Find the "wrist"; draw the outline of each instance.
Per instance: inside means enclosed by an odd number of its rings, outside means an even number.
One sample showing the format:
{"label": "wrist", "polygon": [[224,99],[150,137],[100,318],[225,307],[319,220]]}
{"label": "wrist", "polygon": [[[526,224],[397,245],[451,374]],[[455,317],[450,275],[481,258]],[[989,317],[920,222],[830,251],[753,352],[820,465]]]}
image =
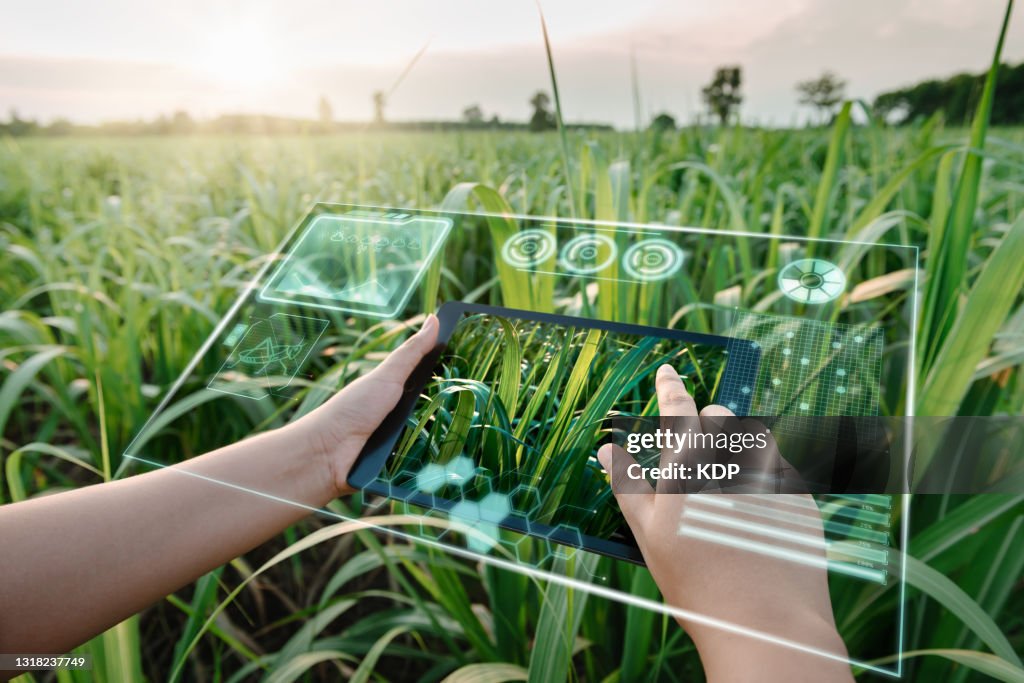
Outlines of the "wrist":
{"label": "wrist", "polygon": [[771,615],[736,615],[721,619],[743,629],[760,633],[763,637],[747,635],[719,627],[679,620],[694,641],[710,681],[723,680],[779,681],[788,680],[851,681],[847,650],[831,618],[824,618],[814,612],[798,610],[784,611],[777,610]]}
{"label": "wrist", "polygon": [[365,439],[356,436],[351,429],[337,423],[329,427],[304,418],[277,430],[284,441],[291,442],[298,458],[307,466],[317,471],[317,478],[326,485],[321,494],[323,505],[335,498],[353,493],[354,489],[348,483],[348,476],[352,465],[365,443]]}
{"label": "wrist", "polygon": [[278,452],[289,461],[286,465],[287,473],[302,493],[303,503],[319,508],[348,491],[341,488],[348,489],[346,480],[347,472],[338,472],[330,451],[326,446],[326,440],[311,430],[305,429],[298,421],[284,427],[268,432],[265,436],[274,440]]}

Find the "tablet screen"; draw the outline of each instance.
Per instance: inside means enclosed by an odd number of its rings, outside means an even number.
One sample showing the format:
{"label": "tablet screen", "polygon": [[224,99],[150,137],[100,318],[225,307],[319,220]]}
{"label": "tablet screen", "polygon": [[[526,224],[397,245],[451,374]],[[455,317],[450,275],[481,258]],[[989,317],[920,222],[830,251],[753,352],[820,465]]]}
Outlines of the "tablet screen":
{"label": "tablet screen", "polygon": [[596,455],[611,416],[657,415],[654,379],[658,367],[667,362],[677,369],[699,406],[713,402],[722,387],[736,379],[729,374],[727,339],[658,329],[665,336],[653,336],[650,328],[602,323],[585,319],[537,320],[475,307],[457,321],[445,349],[405,423],[391,455],[371,490],[386,490],[388,494],[445,509],[453,516],[493,523],[564,543],[632,559],[639,559]]}

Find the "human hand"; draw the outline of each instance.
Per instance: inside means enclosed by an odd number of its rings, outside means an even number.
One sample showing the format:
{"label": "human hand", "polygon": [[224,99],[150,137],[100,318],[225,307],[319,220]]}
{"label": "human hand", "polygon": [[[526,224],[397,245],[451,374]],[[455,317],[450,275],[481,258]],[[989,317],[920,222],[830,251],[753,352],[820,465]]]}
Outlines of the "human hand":
{"label": "human hand", "polygon": [[322,405],[285,428],[297,441],[302,451],[323,459],[323,465],[334,488],[333,497],[351,493],[355,490],[348,484],[349,471],[369,438],[389,413],[395,408],[401,397],[407,380],[422,358],[435,347],[439,325],[436,316],[428,315],[420,330],[394,351],[372,371],[349,384]]}
{"label": "human hand", "polygon": [[[812,498],[806,494],[668,493],[660,481],[657,492],[642,480],[615,487],[616,499],[666,603],[675,608],[807,646],[845,658],[846,649],[835,627],[824,564],[816,566],[795,562],[786,557],[785,550],[824,557],[824,541],[820,516]],[[709,680],[784,680],[851,681],[849,667],[843,663],[741,636],[699,620],[680,619],[680,624],[690,633],[702,657]],[[687,424],[707,432],[721,429],[722,420],[736,417],[724,407],[709,404],[700,412],[673,367],[664,364],[657,373],[656,386],[661,416],[686,419]],[[597,456],[614,481],[621,481],[634,458],[617,446],[609,444],[602,447]],[[770,447],[754,454],[761,471],[768,471],[769,460],[777,458],[778,470],[792,472],[770,440]],[[774,556],[713,540],[725,536],[785,551]],[[662,465],[679,455],[662,452]],[[694,535],[685,533],[693,528],[702,532]]]}
{"label": "human hand", "polygon": [[289,425],[152,472],[0,507],[0,577],[0,648],[13,652],[66,652],[221,565],[263,543],[339,495],[352,491],[347,482],[348,472],[369,436],[400,400],[408,377],[424,356],[435,347],[439,325],[435,316],[428,316],[421,329],[368,374],[345,387],[323,405]]}

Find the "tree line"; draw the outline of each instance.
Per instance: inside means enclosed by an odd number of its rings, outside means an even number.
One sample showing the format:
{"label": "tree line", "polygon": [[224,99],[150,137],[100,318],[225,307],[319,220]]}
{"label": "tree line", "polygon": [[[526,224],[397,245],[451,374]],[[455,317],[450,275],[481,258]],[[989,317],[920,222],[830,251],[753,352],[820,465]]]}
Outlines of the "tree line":
{"label": "tree line", "polygon": [[[486,116],[479,105],[471,105],[465,108],[460,119],[396,121],[385,119],[385,98],[381,92],[373,93],[374,118],[369,122],[335,120],[330,102],[322,96],[317,103],[316,118],[289,117],[255,114],[226,114],[207,120],[197,120],[184,110],[146,120],[110,121],[94,125],[78,124],[66,119],[58,119],[48,123],[20,116],[16,110],[10,110],[7,122],[0,120],[0,136],[8,136],[127,135],[250,134],[269,135],[292,134],[322,134],[376,130],[407,131],[441,131],[489,129],[511,131],[543,131],[553,129],[558,125],[550,106],[550,96],[539,90],[528,101],[534,111],[528,121],[501,120],[497,115]],[[565,122],[565,128],[572,130],[614,130],[610,124],[583,122]]]}
{"label": "tree line", "polygon": [[[906,122],[929,117],[941,111],[947,121],[958,124],[965,124],[970,120],[982,92],[986,73],[978,74],[961,73],[945,79],[933,79],[924,81],[912,86],[883,93],[877,96],[874,102],[874,109],[891,122]],[[992,105],[991,120],[992,125],[1015,125],[1024,121],[1024,62],[1016,65],[1001,64],[997,72],[996,96]]]}
{"label": "tree line", "polygon": [[[965,125],[970,121],[983,88],[987,72],[978,74],[961,73],[945,79],[930,79],[911,86],[878,94],[873,103],[874,114],[891,124],[900,125],[941,113],[948,122]],[[709,115],[721,125],[726,125],[735,120],[742,102],[742,68],[737,65],[717,67],[710,83],[702,88],[701,95]],[[997,73],[997,96],[994,101],[991,120],[993,125],[1016,125],[1024,121],[1024,62],[1017,65],[1001,64]],[[811,123],[827,124],[845,98],[846,81],[833,72],[825,71],[821,76],[797,83],[798,103],[812,108],[816,113],[816,120],[812,119]],[[670,113],[661,113],[654,117],[651,126],[656,129],[675,128],[676,120]]]}
{"label": "tree line", "polygon": [[[309,119],[252,114],[228,114],[200,122],[183,110],[149,120],[117,121],[85,126],[61,118],[46,124],[23,117],[12,109],[7,121],[0,121],[0,136],[58,136],[76,134],[121,135],[239,134],[311,134],[388,129],[424,131],[478,129],[546,131],[558,127],[548,93],[539,90],[528,101],[533,110],[529,121],[505,121],[495,115],[487,116],[478,104],[467,105],[460,120],[389,121],[384,117],[385,97],[379,92],[373,94],[374,119],[371,123],[335,121],[329,101],[322,96],[317,107],[317,118]],[[975,109],[986,74],[961,73],[945,79],[930,79],[911,86],[878,94],[873,103],[874,112],[889,123],[902,124],[941,113],[951,123],[966,123]],[[709,83],[700,90],[708,116],[721,126],[737,121],[743,98],[743,73],[740,65],[727,65],[716,68]],[[796,83],[799,104],[814,109],[815,116],[809,123],[827,124],[845,97],[846,81],[830,70],[820,76]],[[994,125],[1016,125],[1024,121],[1024,65],[1001,64],[999,70],[991,120]],[[650,127],[660,130],[677,128],[677,119],[666,111],[653,117]],[[613,130],[611,125],[597,123],[565,123],[566,128],[581,130]]]}

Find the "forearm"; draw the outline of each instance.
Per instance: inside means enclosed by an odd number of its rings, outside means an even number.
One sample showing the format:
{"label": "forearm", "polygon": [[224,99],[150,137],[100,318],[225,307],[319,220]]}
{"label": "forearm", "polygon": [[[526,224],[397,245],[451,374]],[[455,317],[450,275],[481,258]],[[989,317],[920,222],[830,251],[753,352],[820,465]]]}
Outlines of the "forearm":
{"label": "forearm", "polygon": [[705,625],[683,624],[693,637],[710,683],[756,681],[760,683],[796,683],[804,681],[808,683],[852,683],[853,679],[847,659],[847,651],[833,624],[813,615],[805,615],[796,609],[780,615],[774,624],[736,623],[774,638],[801,645],[811,650],[831,654],[832,658],[786,645]]}
{"label": "forearm", "polygon": [[321,456],[312,455],[285,429],[255,437],[170,468],[0,508],[0,652],[65,652],[216,567],[248,551],[310,513],[309,509],[283,501],[294,501],[315,509],[326,504],[336,491]]}

